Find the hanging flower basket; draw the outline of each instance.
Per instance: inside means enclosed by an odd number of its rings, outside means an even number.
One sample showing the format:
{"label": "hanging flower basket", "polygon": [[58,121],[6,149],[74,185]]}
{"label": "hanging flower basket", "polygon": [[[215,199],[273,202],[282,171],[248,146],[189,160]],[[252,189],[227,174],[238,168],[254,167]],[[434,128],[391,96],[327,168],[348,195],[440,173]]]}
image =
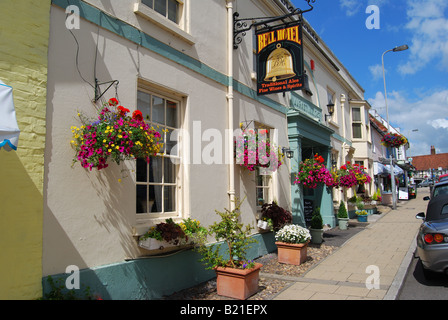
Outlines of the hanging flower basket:
{"label": "hanging flower basket", "polygon": [[91,120],[78,112],[82,125],[81,127],[71,126],[73,137],[71,141],[71,145],[76,152],[73,162],[80,162],[82,167],[90,169],[96,168],[100,170],[109,166],[108,161],[111,160],[118,164],[122,161],[126,160],[139,158],[144,159],[149,163],[150,155],[155,155],[161,151],[163,146],[161,134],[144,122],[142,114],[139,110],[133,112],[132,117],[128,115],[130,111],[122,106],[117,106],[119,103],[117,99],[113,98],[103,106],[95,120]]}
{"label": "hanging flower basket", "polygon": [[365,184],[371,182],[371,177],[363,170],[365,170],[364,166],[361,166],[357,164],[352,165],[348,160],[347,163],[341,166],[338,170],[334,170],[332,173],[335,183],[338,187],[342,187],[349,188],[359,185]]}
{"label": "hanging flower basket", "polygon": [[385,134],[381,140],[381,142],[384,146],[391,147],[399,147],[408,143],[407,138],[402,135],[396,133],[392,133],[390,132],[386,134]]}
{"label": "hanging flower basket", "polygon": [[313,158],[307,159],[301,162],[299,167],[299,171],[294,182],[296,184],[300,184],[307,188],[315,189],[320,183],[324,183],[327,187],[331,187],[335,186],[335,181],[332,175],[329,170],[325,166],[323,157],[317,154]]}
{"label": "hanging flower basket", "polygon": [[267,136],[267,130],[261,130],[247,129],[242,131],[242,134],[235,138],[235,153],[236,163],[250,171],[254,171],[257,167],[262,168],[267,168],[275,172],[282,164],[283,158],[284,156],[280,148],[274,145]]}

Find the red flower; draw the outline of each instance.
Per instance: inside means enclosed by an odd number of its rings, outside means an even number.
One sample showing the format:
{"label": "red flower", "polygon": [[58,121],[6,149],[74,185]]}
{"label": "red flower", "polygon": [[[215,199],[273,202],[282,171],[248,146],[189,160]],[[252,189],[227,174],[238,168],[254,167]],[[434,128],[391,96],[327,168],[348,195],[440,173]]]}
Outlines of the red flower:
{"label": "red flower", "polygon": [[137,110],[133,112],[132,117],[133,119],[141,121],[143,120],[143,116],[141,111]]}
{"label": "red flower", "polygon": [[109,103],[110,106],[114,106],[118,105],[119,102],[118,101],[116,98],[111,98],[108,103]]}
{"label": "red flower", "polygon": [[120,106],[116,109],[118,109],[120,116],[125,116],[126,114],[126,113],[130,112],[130,110],[121,106]]}

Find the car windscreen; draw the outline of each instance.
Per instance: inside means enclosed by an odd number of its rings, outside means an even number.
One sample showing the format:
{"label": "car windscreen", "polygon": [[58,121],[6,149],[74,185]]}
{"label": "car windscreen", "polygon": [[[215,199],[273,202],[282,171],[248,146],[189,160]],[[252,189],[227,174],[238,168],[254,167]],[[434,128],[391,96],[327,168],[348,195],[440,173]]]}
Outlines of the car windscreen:
{"label": "car windscreen", "polygon": [[448,215],[448,204],[444,205],[441,211],[441,215]]}
{"label": "car windscreen", "polygon": [[448,195],[448,185],[444,185],[442,186],[436,186],[434,189],[433,193],[433,197],[435,197],[441,195]]}
{"label": "car windscreen", "polygon": [[426,215],[426,220],[429,221],[444,219],[448,217],[448,195],[440,195],[437,197],[433,197],[428,204]]}

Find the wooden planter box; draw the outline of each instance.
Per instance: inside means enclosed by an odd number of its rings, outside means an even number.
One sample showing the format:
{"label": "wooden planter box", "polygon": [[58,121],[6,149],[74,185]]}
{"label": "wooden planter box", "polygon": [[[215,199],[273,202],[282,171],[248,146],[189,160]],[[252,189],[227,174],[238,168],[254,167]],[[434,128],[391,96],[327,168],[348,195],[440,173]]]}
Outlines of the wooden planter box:
{"label": "wooden planter box", "polygon": [[223,296],[241,300],[245,300],[259,291],[259,271],[263,264],[255,263],[255,267],[251,269],[241,269],[218,267],[215,270],[217,277],[217,294]]}
{"label": "wooden planter box", "polygon": [[278,250],[278,262],[281,263],[288,264],[299,265],[305,262],[307,258],[307,248],[309,242],[301,244],[295,244],[280,242],[274,242],[277,246]]}

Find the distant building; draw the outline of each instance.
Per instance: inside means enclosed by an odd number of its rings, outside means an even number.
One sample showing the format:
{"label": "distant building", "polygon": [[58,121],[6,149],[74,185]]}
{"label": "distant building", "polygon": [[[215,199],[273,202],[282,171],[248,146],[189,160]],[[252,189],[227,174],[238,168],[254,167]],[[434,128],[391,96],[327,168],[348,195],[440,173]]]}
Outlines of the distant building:
{"label": "distant building", "polygon": [[426,178],[430,178],[437,179],[440,175],[448,173],[448,153],[436,154],[435,146],[431,146],[431,150],[429,155],[417,156],[412,156],[412,163],[416,169],[415,179],[422,180]]}

